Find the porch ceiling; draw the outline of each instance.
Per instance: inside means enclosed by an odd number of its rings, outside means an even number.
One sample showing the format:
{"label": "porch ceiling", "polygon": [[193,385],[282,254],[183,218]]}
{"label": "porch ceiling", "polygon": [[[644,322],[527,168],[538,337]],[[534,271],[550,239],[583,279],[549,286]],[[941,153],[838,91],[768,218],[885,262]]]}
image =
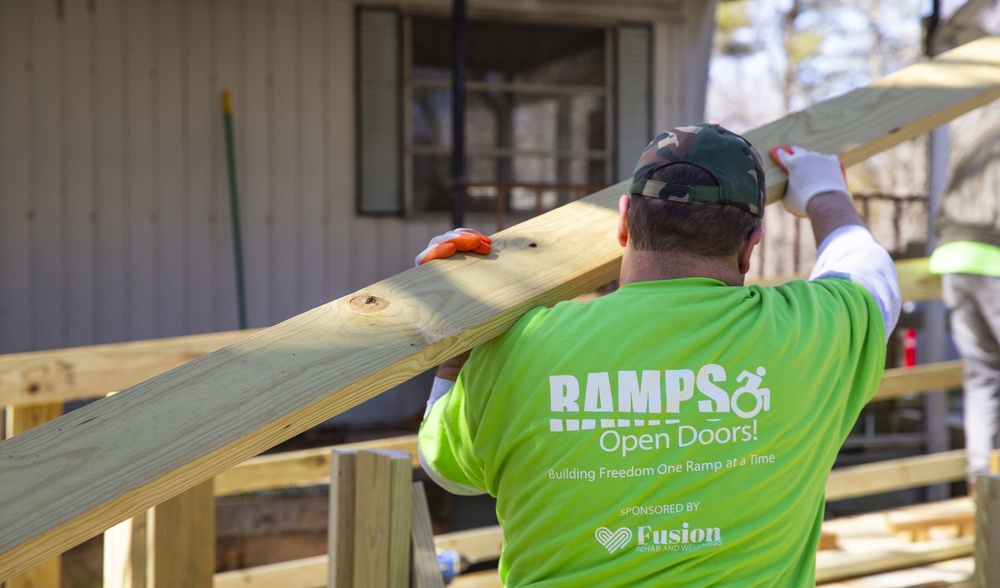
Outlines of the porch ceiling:
{"label": "porch ceiling", "polygon": [[[635,21],[676,20],[684,16],[684,7],[686,2],[700,2],[704,0],[583,0],[467,0],[470,16],[479,13],[517,15],[526,16],[537,15],[549,18],[594,18]],[[357,0],[359,4],[394,6],[405,8],[450,11],[453,4],[453,0]]]}

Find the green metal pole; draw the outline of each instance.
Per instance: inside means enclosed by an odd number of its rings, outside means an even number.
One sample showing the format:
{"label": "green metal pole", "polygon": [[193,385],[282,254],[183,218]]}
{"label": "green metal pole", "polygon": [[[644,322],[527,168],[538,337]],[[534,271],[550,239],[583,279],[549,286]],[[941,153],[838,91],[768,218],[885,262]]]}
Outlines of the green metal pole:
{"label": "green metal pole", "polygon": [[229,179],[230,207],[234,249],[239,321],[240,329],[247,329],[247,318],[245,296],[240,217],[239,210],[234,141],[230,94],[225,89],[222,93],[222,100],[226,140],[228,175]]}

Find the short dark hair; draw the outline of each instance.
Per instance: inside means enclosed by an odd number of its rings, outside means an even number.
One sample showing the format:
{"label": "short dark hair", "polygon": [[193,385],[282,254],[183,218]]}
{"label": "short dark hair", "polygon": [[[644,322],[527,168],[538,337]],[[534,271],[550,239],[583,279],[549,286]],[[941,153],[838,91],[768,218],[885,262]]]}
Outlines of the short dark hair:
{"label": "short dark hair", "polygon": [[[633,194],[631,200],[627,221],[631,246],[638,251],[671,252],[685,253],[707,258],[725,258],[736,254],[752,231],[761,226],[761,218],[745,210],[726,204],[692,203],[671,201],[658,198]],[[655,180],[667,183],[697,186],[717,186],[717,181],[709,172],[695,165],[684,163],[675,163],[656,170],[650,177]]]}

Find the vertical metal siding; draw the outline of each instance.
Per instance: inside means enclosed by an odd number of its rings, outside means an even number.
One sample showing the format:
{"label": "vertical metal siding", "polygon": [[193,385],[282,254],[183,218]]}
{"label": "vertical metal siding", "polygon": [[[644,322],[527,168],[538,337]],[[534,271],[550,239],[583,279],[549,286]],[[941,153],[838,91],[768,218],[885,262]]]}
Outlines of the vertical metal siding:
{"label": "vertical metal siding", "polygon": [[648,26],[622,25],[616,30],[616,65],[617,77],[616,90],[617,96],[616,105],[616,180],[628,178],[634,169],[635,163],[648,141],[652,139],[650,110],[651,90],[651,32]]}
{"label": "vertical metal siding", "polygon": [[263,327],[406,268],[412,243],[422,243],[444,224],[417,222],[409,229],[398,218],[368,223],[356,233],[354,207],[353,6],[317,0],[282,1],[106,0],[67,3],[61,19],[54,3],[8,0],[0,3],[0,317],[0,353],[158,337],[236,328],[235,289],[219,93],[226,88],[233,92],[251,325]]}
{"label": "vertical metal siding", "polygon": [[358,118],[360,138],[359,149],[360,164],[359,173],[359,211],[365,213],[402,213],[401,202],[400,175],[402,170],[400,143],[401,136],[399,103],[402,89],[400,76],[399,17],[395,11],[363,9],[358,14]]}
{"label": "vertical metal siding", "polygon": [[16,2],[0,2],[0,345],[4,349],[26,348],[35,344],[31,334],[34,305],[32,299],[30,245],[32,239],[31,186],[31,71],[29,41],[32,35],[33,21],[30,1]]}
{"label": "vertical metal siding", "polygon": [[[238,328],[220,92],[228,88],[233,96],[250,325],[267,326],[408,268],[429,237],[447,228],[447,219],[357,218],[355,208],[354,6],[348,3],[323,0],[107,0],[66,2],[61,20],[54,3],[25,0],[0,1],[0,353],[151,338]],[[379,402],[351,411],[353,420],[385,421],[420,409],[420,380]]]}

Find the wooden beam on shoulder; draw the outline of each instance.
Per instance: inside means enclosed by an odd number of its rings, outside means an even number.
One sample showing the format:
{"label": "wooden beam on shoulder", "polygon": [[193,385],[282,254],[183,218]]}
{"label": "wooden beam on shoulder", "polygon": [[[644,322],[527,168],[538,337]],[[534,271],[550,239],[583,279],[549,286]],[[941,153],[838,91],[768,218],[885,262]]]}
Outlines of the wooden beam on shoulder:
{"label": "wooden beam on shoulder", "polygon": [[[108,393],[126,388],[239,340],[257,331],[251,330],[197,335],[73,348],[0,355],[0,405],[21,407],[102,397]],[[940,276],[928,273],[928,257],[895,261],[903,301],[920,301],[940,298]],[[801,273],[749,279],[748,283],[763,285],[778,285],[794,279],[806,279],[808,274]],[[575,298],[582,302],[598,296],[593,292],[587,292]]]}
{"label": "wooden beam on shoulder", "polygon": [[[0,445],[0,578],[7,578],[203,481],[412,377],[453,356],[504,333],[527,309],[574,297],[616,278],[621,252],[615,236],[618,196],[625,190],[624,182],[494,235],[494,252],[486,258],[459,258],[425,264],[307,312],[4,442]],[[842,155],[849,166],[1000,96],[1000,38],[985,38],[937,57],[934,61],[905,68],[872,85],[816,105],[746,134],[759,150],[787,143]],[[783,192],[784,176],[769,161],[768,194],[772,202]]]}

